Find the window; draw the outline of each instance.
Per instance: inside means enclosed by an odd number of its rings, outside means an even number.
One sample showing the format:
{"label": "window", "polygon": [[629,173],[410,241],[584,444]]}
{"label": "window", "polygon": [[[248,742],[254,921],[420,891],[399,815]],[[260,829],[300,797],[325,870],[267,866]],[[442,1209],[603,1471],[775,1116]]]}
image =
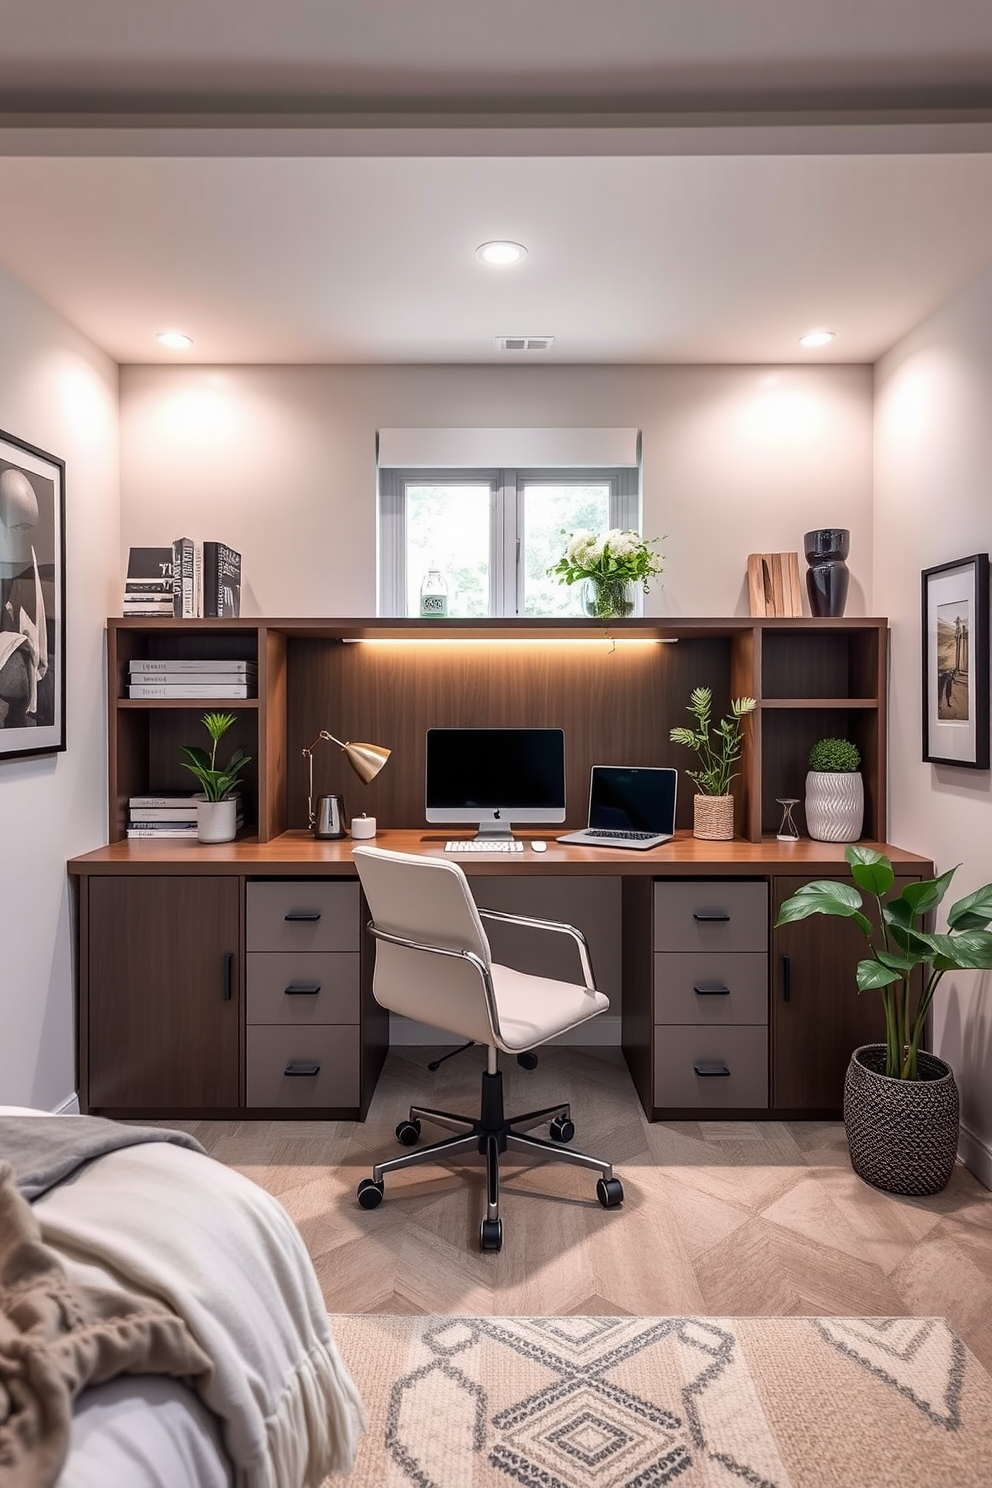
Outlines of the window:
{"label": "window", "polygon": [[638,473],[635,467],[513,470],[456,469],[384,469],[380,471],[380,615],[419,615],[421,583],[431,568],[439,569],[448,583],[448,613],[455,617],[532,615],[565,616],[581,614],[578,586],[564,586],[545,572],[563,553],[563,532],[581,529],[638,528]]}

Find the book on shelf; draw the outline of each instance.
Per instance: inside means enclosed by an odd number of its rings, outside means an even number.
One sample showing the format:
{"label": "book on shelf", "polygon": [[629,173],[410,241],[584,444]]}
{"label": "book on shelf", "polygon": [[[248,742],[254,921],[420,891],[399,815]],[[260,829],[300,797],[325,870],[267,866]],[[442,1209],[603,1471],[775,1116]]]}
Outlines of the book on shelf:
{"label": "book on shelf", "polygon": [[181,682],[169,683],[130,683],[128,696],[133,699],[246,699],[254,694],[247,683],[225,681],[202,683]]}
{"label": "book on shelf", "polygon": [[188,817],[169,821],[148,820],[143,813],[141,816],[130,816],[127,825],[129,829],[145,831],[151,834],[170,835],[174,832],[197,831],[197,819]]}
{"label": "book on shelf", "polygon": [[245,686],[257,683],[257,673],[230,672],[221,670],[206,669],[194,673],[168,670],[148,671],[139,668],[129,671],[129,683],[148,685],[152,684],[178,686],[235,685]]}
{"label": "book on shelf", "polygon": [[[203,793],[186,790],[162,790],[157,792],[149,792],[129,797],[128,803],[130,810],[153,808],[175,808],[192,806],[195,810],[196,803],[203,798]],[[240,798],[240,790],[232,793]]]}
{"label": "book on shelf", "polygon": [[228,618],[238,618],[240,614],[241,574],[241,554],[222,542],[203,542],[203,617]]}
{"label": "book on shelf", "polygon": [[127,617],[137,617],[161,619],[173,619],[173,608],[171,599],[166,607],[155,604],[131,604],[125,600],[122,609],[122,616]]}
{"label": "book on shelf", "polygon": [[[189,538],[183,537],[174,540],[172,546],[172,561],[174,617],[179,618],[197,618],[201,612],[197,604],[197,569],[202,573],[202,547]],[[200,546],[200,559],[195,555]]]}
{"label": "book on shelf", "polygon": [[153,822],[171,823],[196,822],[196,801],[184,805],[155,806],[133,806],[129,808],[132,825],[147,825]]}
{"label": "book on shelf", "polygon": [[127,838],[179,838],[197,840],[197,825],[189,827],[171,827],[161,831],[157,828],[127,826],[126,832]]}
{"label": "book on shelf", "polygon": [[171,545],[155,547],[130,547],[123,596],[123,615],[145,614],[151,616],[161,613],[172,613],[173,579],[173,551]]}
{"label": "book on shelf", "polygon": [[144,674],[168,672],[173,673],[188,673],[205,672],[213,674],[228,673],[234,677],[258,674],[256,661],[233,659],[159,659],[139,658],[130,660],[128,669],[132,675],[138,672]]}

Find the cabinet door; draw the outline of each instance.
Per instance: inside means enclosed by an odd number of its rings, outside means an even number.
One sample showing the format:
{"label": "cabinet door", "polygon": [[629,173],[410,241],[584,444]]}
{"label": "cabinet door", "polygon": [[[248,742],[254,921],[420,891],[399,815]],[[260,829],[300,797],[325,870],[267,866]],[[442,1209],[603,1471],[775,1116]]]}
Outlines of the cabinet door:
{"label": "cabinet door", "polygon": [[[885,1022],[880,991],[857,991],[856,964],[866,953],[867,941],[852,921],[828,916],[816,916],[773,930],[771,1013],[772,1039],[772,1104],[775,1109],[841,1113],[844,1077],[853,1050],[864,1043],[885,1042]],[[774,877],[773,882],[773,925],[782,903],[811,878],[807,877]],[[910,878],[897,879],[892,894],[897,897]],[[873,902],[866,899],[865,911],[874,922]]]}
{"label": "cabinet door", "polygon": [[91,1108],[180,1112],[193,1109],[237,1107],[239,1099],[239,881],[233,877],[92,877],[89,888],[89,1103]]}

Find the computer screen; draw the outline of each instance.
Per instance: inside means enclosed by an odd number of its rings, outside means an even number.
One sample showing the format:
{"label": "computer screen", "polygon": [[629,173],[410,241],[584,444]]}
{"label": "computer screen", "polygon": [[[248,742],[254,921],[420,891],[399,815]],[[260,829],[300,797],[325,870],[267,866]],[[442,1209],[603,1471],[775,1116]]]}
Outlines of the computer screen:
{"label": "computer screen", "polygon": [[476,824],[484,835],[508,833],[511,825],[560,823],[565,820],[565,785],[564,732],[558,728],[430,728],[426,737],[426,817],[427,823]]}

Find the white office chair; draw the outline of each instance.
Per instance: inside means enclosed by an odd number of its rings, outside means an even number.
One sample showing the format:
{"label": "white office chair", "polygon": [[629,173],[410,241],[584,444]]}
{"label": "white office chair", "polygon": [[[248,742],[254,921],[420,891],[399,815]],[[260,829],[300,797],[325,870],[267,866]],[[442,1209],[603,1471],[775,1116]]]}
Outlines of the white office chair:
{"label": "white office chair", "polygon": [[[568,1102],[508,1119],[505,1115],[498,1051],[516,1054],[527,1051],[607,1010],[610,1000],[595,988],[585,937],[573,926],[477,908],[462,867],[453,862],[367,847],[355,847],[353,855],[373,918],[369,928],[377,941],[373,993],[381,1006],[488,1046],[487,1068],[483,1075],[479,1118],[414,1106],[395,1132],[401,1143],[412,1146],[420,1137],[422,1118],[459,1134],[375,1165],[356,1191],[362,1208],[373,1209],[382,1201],[385,1173],[474,1150],[486,1157],[488,1187],[486,1216],[481,1225],[480,1244],[484,1251],[500,1251],[503,1231],[499,1210],[499,1155],[508,1149],[576,1164],[598,1172],[597,1198],[606,1209],[620,1206],[624,1190],[610,1163],[555,1145],[568,1142],[575,1133]],[[577,946],[583,985],[527,974],[493,962],[481,918],[506,921],[572,937]],[[524,1134],[549,1123],[552,1142]]]}

